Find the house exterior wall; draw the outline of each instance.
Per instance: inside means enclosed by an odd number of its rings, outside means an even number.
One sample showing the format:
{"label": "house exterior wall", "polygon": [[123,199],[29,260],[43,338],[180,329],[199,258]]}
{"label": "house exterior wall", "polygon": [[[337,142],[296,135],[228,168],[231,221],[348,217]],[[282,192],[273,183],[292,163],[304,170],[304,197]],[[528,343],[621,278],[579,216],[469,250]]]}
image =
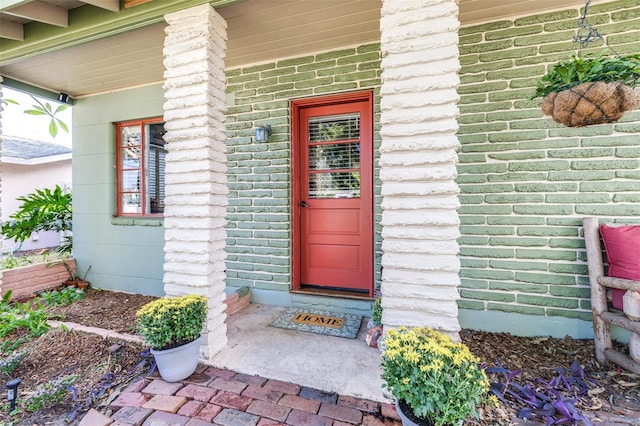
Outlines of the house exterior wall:
{"label": "house exterior wall", "polygon": [[[17,200],[18,197],[33,193],[37,190],[45,188],[54,189],[56,183],[62,187],[71,188],[72,172],[71,159],[66,160],[40,164],[32,166],[7,163],[3,164],[2,221],[9,220],[9,216],[17,211],[22,202]],[[21,246],[21,250],[28,250],[42,248],[55,247],[60,244],[60,234],[52,231],[38,232],[37,239],[31,238],[24,241]],[[13,241],[3,244],[12,247]]]}
{"label": "house exterior wall", "polygon": [[[617,123],[580,128],[567,128],[542,115],[539,100],[528,100],[535,90],[536,82],[546,71],[548,65],[576,53],[578,46],[571,41],[577,30],[578,8],[463,28],[460,30],[461,72],[459,134],[461,145],[457,181],[460,185],[461,251],[460,319],[463,326],[479,325],[488,330],[513,332],[517,334],[592,337],[590,295],[581,218],[590,214],[613,221],[638,221],[640,214],[640,110],[629,112]],[[589,7],[588,21],[599,29],[620,55],[640,52],[639,2],[622,0]],[[602,44],[598,43],[582,52],[602,52]]]}
{"label": "house exterior wall", "polygon": [[[571,41],[579,14],[578,8],[463,28],[460,34],[459,149],[456,181],[460,188],[460,261],[459,316],[460,326],[521,334],[591,337],[591,314],[581,220],[587,214],[618,221],[636,221],[640,212],[639,111],[628,112],[619,123],[576,129],[564,128],[541,114],[538,101],[528,100],[549,63],[569,56],[576,48]],[[380,170],[380,47],[375,43],[226,71],[228,111],[226,117],[229,197],[227,235],[226,287],[251,287],[253,302],[277,304],[312,303],[304,297],[290,294],[291,273],[289,100],[341,91],[374,90],[375,149],[375,247],[376,289],[381,283],[382,205]],[[91,263],[90,279],[100,287],[162,295],[163,221],[115,218],[114,121],[162,115],[163,91],[159,85],[78,100],[74,113],[74,190],[83,201],[74,208],[75,230],[84,236],[77,242],[80,273]],[[590,7],[589,21],[598,27],[620,54],[640,51],[637,17],[640,8],[633,2],[622,0]],[[271,124],[275,132],[266,144],[251,143],[256,125]],[[343,309],[366,311],[367,305],[343,300]]]}
{"label": "house exterior wall", "polygon": [[164,295],[163,283],[164,235],[163,220],[159,218],[147,218],[137,219],[112,216],[116,213],[115,131],[114,122],[143,118],[163,116],[164,95],[161,84],[125,91],[78,99],[73,109],[73,190],[74,252],[80,276],[91,266],[87,279],[96,287],[114,290],[159,296]]}
{"label": "house exterior wall", "polygon": [[[227,285],[233,288],[249,286],[254,301],[283,305],[305,301],[306,296],[289,294],[292,280],[291,261],[292,254],[291,211],[291,126],[290,100],[350,91],[372,90],[374,94],[374,122],[379,123],[380,52],[378,44],[369,44],[306,56],[286,59],[275,62],[227,70],[227,148],[229,192],[227,254]],[[375,287],[379,288],[380,274],[380,201],[380,185],[377,164],[380,139],[376,123],[374,129],[374,148],[375,245]],[[254,143],[255,128],[260,125],[271,125],[273,130],[268,143]],[[356,311],[370,309],[370,303],[342,300],[343,308]],[[322,298],[314,297],[316,303]]]}
{"label": "house exterior wall", "polygon": [[[227,95],[228,109],[226,117],[229,200],[227,211],[227,243],[226,282],[229,292],[241,287],[250,287],[253,301],[274,304],[308,303],[308,296],[289,294],[291,286],[291,231],[290,210],[291,184],[290,163],[291,153],[289,133],[290,120],[289,99],[325,95],[343,91],[370,90],[374,91],[374,122],[379,122],[380,52],[377,43],[249,67],[227,70]],[[90,279],[97,287],[159,295],[164,295],[162,281],[162,219],[115,218],[115,138],[112,122],[162,115],[163,96],[162,87],[158,85],[77,100],[74,106],[74,190],[81,199],[79,206],[74,205],[74,227],[78,234],[92,230],[93,234],[73,243],[77,246],[79,270],[91,263]],[[378,170],[375,166],[375,252],[376,288],[380,279],[380,226],[381,202]],[[324,299],[327,304],[333,303],[335,308],[366,313],[370,310],[370,303],[351,300],[332,301]],[[252,143],[256,126],[261,124],[272,124],[274,133],[266,144]],[[380,141],[378,133],[374,130],[375,164]],[[135,271],[135,256],[141,256],[141,270]],[[324,298],[313,297],[316,304]]]}

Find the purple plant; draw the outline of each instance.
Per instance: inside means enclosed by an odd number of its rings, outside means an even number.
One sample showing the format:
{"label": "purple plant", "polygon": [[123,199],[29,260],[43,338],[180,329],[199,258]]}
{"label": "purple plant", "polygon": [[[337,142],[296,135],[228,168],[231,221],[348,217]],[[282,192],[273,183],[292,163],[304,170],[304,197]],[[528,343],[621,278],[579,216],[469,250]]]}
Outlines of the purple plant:
{"label": "purple plant", "polygon": [[514,380],[523,372],[519,370],[510,370],[506,368],[498,361],[498,367],[484,368],[487,374],[502,376],[502,381],[491,382],[491,391],[501,401],[516,409],[518,418],[531,419],[536,418],[545,419],[546,425],[579,425],[592,426],[589,421],[574,405],[579,399],[586,395],[592,384],[596,384],[596,380],[588,377],[588,372],[575,360],[569,369],[556,368],[557,375],[548,381],[538,378],[523,384],[518,383]]}
{"label": "purple plant", "polygon": [[73,405],[73,409],[68,416],[68,421],[74,421],[79,412],[86,411],[93,405],[106,393],[125,383],[129,382],[142,374],[148,375],[152,373],[155,367],[155,363],[150,353],[149,348],[140,353],[141,359],[137,365],[120,377],[112,372],[108,372],[101,376],[100,380],[93,385],[90,393],[83,401],[79,400],[77,389],[72,386],[67,386],[67,390],[72,394]]}

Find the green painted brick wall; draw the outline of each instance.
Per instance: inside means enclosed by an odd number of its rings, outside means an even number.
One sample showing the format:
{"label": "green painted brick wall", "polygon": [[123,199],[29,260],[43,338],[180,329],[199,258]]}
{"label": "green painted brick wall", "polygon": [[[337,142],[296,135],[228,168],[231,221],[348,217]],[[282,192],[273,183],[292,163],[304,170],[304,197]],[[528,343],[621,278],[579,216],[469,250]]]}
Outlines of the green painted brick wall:
{"label": "green painted brick wall", "polygon": [[[461,70],[459,136],[460,143],[459,168],[461,236],[459,240],[461,256],[461,283],[459,307],[463,309],[492,311],[591,320],[588,280],[581,218],[588,215],[600,216],[603,221],[631,222],[640,220],[640,110],[629,112],[617,123],[580,128],[567,128],[544,116],[539,107],[541,100],[530,100],[538,80],[553,62],[577,53],[579,47],[572,42],[581,12],[578,8],[461,28],[460,33]],[[590,6],[588,18],[604,35],[619,54],[640,52],[640,3],[635,0],[621,0]],[[601,41],[582,50],[582,54],[603,52],[604,47]]]}
{"label": "green painted brick wall", "polygon": [[[226,118],[229,193],[227,255],[227,284],[233,286],[246,286],[263,290],[288,291],[291,287],[292,276],[291,263],[292,250],[291,239],[291,169],[290,100],[353,91],[371,90],[374,94],[374,149],[375,257],[375,288],[379,288],[381,248],[380,205],[381,201],[377,151],[380,145],[379,126],[380,48],[376,43],[303,57],[286,59],[275,62],[228,70],[227,75],[229,109]],[[268,143],[254,143],[254,129],[260,125],[271,125],[273,132]]]}

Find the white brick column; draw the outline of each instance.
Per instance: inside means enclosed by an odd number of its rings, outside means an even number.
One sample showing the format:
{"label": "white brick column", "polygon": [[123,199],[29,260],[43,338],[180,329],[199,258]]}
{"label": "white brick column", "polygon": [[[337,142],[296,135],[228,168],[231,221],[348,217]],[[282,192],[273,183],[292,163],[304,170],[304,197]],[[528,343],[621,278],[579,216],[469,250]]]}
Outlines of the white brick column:
{"label": "white brick column", "polygon": [[225,280],[226,211],[228,188],[226,175],[225,116],[226,111],[224,61],[226,53],[226,22],[210,5],[206,4],[164,16],[167,23],[164,51],[165,80],[164,85],[165,95],[164,114],[168,152],[166,157],[165,240],[164,289],[168,296],[199,294],[207,297],[209,309],[200,353],[207,360],[226,345]]}
{"label": "white brick column", "polygon": [[383,207],[382,222],[382,290],[383,323],[389,326],[429,326],[456,336],[459,329],[457,305],[460,266],[458,256],[459,219],[457,214],[459,189],[455,182],[458,143],[457,132],[459,68],[458,37],[458,0],[383,0],[380,25],[382,58],[380,175],[382,182]]}

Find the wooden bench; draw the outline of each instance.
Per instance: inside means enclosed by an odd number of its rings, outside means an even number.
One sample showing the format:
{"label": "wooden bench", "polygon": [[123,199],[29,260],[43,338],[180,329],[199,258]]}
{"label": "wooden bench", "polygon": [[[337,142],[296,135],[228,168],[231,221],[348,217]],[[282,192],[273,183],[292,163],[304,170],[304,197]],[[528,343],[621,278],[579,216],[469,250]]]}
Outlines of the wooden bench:
{"label": "wooden bench", "polygon": [[636,374],[640,374],[640,363],[628,356],[613,348],[610,329],[612,324],[636,334],[635,339],[640,339],[640,321],[633,321],[620,311],[609,309],[607,299],[607,289],[616,289],[640,291],[640,281],[609,277],[604,274],[603,250],[601,246],[598,217],[585,217],[583,221],[590,283],[596,357],[601,362],[610,361]]}

